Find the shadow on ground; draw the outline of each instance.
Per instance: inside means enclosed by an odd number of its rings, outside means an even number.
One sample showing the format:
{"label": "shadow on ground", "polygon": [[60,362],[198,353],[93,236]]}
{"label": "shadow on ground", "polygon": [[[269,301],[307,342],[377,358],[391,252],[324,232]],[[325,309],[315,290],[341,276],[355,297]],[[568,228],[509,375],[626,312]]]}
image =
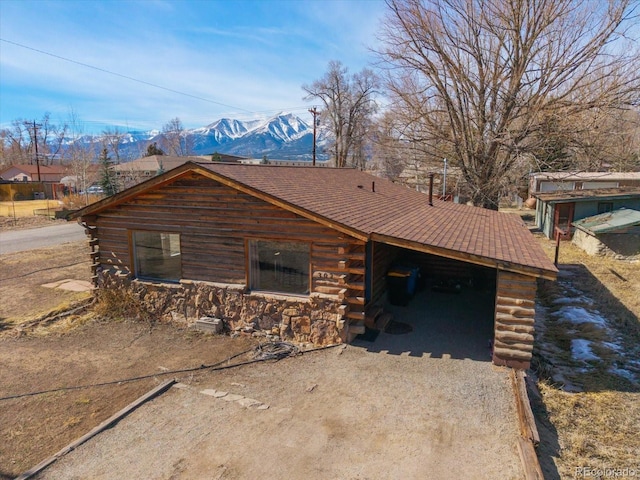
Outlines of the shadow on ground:
{"label": "shadow on ground", "polygon": [[561,476],[553,459],[561,456],[561,450],[559,442],[559,438],[557,430],[549,419],[549,413],[540,394],[535,386],[532,388],[528,381],[527,389],[534,417],[535,422],[540,438],[540,444],[537,446],[536,451],[540,465],[544,475],[544,480],[561,480]]}

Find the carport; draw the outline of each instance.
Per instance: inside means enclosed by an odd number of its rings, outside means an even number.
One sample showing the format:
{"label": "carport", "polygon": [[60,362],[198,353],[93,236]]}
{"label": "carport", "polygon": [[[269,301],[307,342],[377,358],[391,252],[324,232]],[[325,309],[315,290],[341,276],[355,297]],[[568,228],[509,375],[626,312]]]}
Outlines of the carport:
{"label": "carport", "polygon": [[[381,307],[392,315],[393,320],[408,324],[412,331],[400,335],[381,333],[378,341],[366,346],[370,351],[385,350],[389,353],[492,361],[496,364],[528,369],[533,348],[534,332],[535,298],[538,277],[554,278],[554,272],[530,267],[535,261],[525,258],[519,264],[497,257],[523,253],[522,245],[512,249],[511,235],[518,234],[526,227],[512,223],[502,236],[506,245],[497,245],[484,249],[487,253],[494,252],[495,256],[471,255],[464,251],[440,248],[430,244],[421,244],[398,237],[380,236],[368,248],[368,265],[370,269],[370,312],[379,312]],[[419,277],[414,294],[405,306],[390,300],[389,272],[398,266],[419,271]],[[481,242],[476,251],[483,251]],[[492,240],[501,239],[494,233]],[[441,237],[444,243],[451,240]]]}
{"label": "carport", "polygon": [[[378,323],[378,327],[383,329],[374,343],[365,345],[369,351],[385,350],[390,354],[404,354],[437,358],[469,359],[483,361],[491,361],[491,349],[494,339],[494,315],[496,292],[496,270],[429,254],[396,248],[392,248],[387,251],[393,259],[388,271],[395,265],[418,267],[420,274],[415,293],[406,305],[395,304],[389,294],[388,284],[378,304],[391,314]],[[411,326],[410,332],[400,333],[388,323],[389,317],[395,322]],[[378,244],[377,249],[385,247]]]}

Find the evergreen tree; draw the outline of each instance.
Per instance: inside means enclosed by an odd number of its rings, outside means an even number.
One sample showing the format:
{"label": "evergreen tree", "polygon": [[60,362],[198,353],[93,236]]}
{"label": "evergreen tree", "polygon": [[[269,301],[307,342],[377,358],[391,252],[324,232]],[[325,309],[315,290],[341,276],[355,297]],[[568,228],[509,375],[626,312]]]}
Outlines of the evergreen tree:
{"label": "evergreen tree", "polygon": [[146,154],[145,156],[164,155],[165,155],[165,153],[162,149],[157,146],[157,142],[148,145],[147,149]]}
{"label": "evergreen tree", "polygon": [[103,148],[99,161],[100,165],[100,184],[103,189],[105,194],[109,196],[113,195],[118,192],[116,173],[113,169],[113,164],[107,152],[107,148]]}

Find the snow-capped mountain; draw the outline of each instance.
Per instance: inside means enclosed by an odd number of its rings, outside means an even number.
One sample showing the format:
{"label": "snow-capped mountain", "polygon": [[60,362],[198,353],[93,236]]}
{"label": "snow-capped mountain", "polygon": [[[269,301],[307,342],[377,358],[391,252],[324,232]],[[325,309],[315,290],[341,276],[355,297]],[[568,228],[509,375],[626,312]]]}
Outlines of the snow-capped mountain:
{"label": "snow-capped mountain", "polygon": [[206,155],[214,152],[231,154],[256,158],[261,158],[265,155],[272,158],[280,158],[284,155],[288,158],[301,158],[310,157],[312,144],[312,127],[295,115],[282,113],[264,121],[256,120],[246,122],[230,119],[221,119],[207,126],[189,131],[195,154]]}
{"label": "snow-capped mountain", "polygon": [[[311,159],[313,142],[313,127],[297,116],[290,113],[281,113],[265,120],[242,121],[228,118],[223,118],[205,126],[185,131],[184,135],[188,138],[188,143],[191,147],[191,153],[195,155],[209,155],[217,152],[253,158],[262,158],[266,155],[270,159],[290,159],[294,160]],[[119,149],[120,159],[134,159],[143,155],[148,145],[155,142],[161,149],[163,145],[163,134],[157,130],[146,132],[127,132],[121,139]],[[318,131],[317,146],[317,155],[319,159],[326,158],[321,149],[326,143],[324,132],[321,127]],[[75,140],[84,143],[90,142],[102,149],[103,138],[84,138]]]}

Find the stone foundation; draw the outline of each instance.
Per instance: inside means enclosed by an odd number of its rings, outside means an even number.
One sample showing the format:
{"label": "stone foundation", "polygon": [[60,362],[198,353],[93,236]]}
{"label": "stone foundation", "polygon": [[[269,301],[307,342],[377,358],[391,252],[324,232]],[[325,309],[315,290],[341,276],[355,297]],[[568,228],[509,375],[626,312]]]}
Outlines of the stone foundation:
{"label": "stone foundation", "polygon": [[640,227],[634,227],[623,233],[609,233],[601,234],[597,236],[591,235],[579,229],[575,231],[572,242],[590,255],[599,256],[609,256],[620,260],[640,257]]}
{"label": "stone foundation", "polygon": [[260,332],[277,336],[284,340],[321,345],[341,343],[346,339],[345,322],[339,310],[341,302],[330,295],[314,294],[308,297],[294,297],[247,292],[243,285],[231,285],[184,281],[178,284],[154,283],[132,280],[127,277],[115,276],[105,272],[101,275],[99,288],[118,289],[125,289],[132,293],[135,299],[140,302],[142,309],[158,321],[170,322],[182,325],[192,325],[200,317],[216,317],[222,319],[228,331],[249,333]]}

